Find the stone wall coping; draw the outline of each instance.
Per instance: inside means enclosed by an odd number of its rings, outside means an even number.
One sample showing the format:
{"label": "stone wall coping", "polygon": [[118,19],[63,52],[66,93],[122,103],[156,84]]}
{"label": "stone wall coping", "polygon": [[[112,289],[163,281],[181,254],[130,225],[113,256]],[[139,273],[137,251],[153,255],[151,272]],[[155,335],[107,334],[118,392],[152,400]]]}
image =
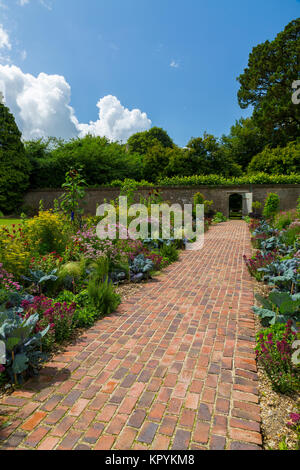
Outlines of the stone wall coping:
{"label": "stone wall coping", "polygon": [[[167,186],[158,186],[160,185],[152,186],[141,186],[136,189],[139,190],[149,190],[158,188],[162,190],[175,189],[179,189],[190,190],[199,188],[206,189],[225,189],[236,188],[244,188],[246,187],[259,188],[257,187],[266,188],[282,187],[287,188],[300,188],[300,184],[286,184],[282,183],[264,184],[260,184],[246,183],[248,184],[232,185],[189,185],[185,186],[181,185]],[[92,188],[90,187],[86,188],[86,192],[97,191],[115,191],[120,190],[120,187],[102,186]],[[35,192],[56,192],[60,191],[63,192],[63,189],[59,188],[38,188],[36,189],[31,189],[26,193]]]}

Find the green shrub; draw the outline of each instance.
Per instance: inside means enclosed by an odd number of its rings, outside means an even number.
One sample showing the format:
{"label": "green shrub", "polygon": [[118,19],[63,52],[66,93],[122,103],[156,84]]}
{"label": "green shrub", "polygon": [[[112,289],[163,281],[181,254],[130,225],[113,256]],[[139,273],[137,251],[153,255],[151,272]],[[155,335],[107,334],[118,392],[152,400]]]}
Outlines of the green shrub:
{"label": "green shrub", "polygon": [[294,211],[288,211],[284,212],[280,212],[277,214],[276,215],[274,221],[274,227],[280,231],[287,228],[295,219],[296,217],[296,212]]}
{"label": "green shrub", "polygon": [[163,258],[168,260],[168,264],[170,264],[178,260],[179,256],[178,251],[174,245],[172,244],[170,245],[164,244],[160,251],[161,255]]}
{"label": "green shrub", "polygon": [[216,223],[215,224],[227,221],[226,215],[225,217],[222,213],[223,212],[217,212],[214,216],[212,220],[212,223]]}
{"label": "green shrub", "polygon": [[300,184],[300,173],[295,173],[288,175],[270,175],[266,173],[258,173],[251,175],[247,175],[239,177],[233,177],[227,178],[221,175],[216,175],[212,174],[208,175],[178,176],[159,178],[157,182],[161,186],[193,186],[204,185],[215,186],[222,185],[226,186],[237,185],[262,184]]}
{"label": "green shrub", "polygon": [[296,226],[288,229],[287,231],[283,233],[282,238],[283,241],[286,245],[291,246],[295,243],[297,239],[300,235],[300,222],[299,225]]}
{"label": "green shrub", "polygon": [[280,199],[277,193],[269,193],[266,198],[264,207],[263,212],[263,216],[265,219],[269,219],[273,220],[275,216],[279,209],[280,201]]}
{"label": "green shrub", "polygon": [[278,392],[284,393],[291,392],[298,392],[300,385],[299,367],[296,367],[292,362],[292,354],[293,352],[292,345],[295,339],[296,334],[291,330],[291,322],[288,322],[286,325],[278,324],[273,325],[272,327],[261,330],[257,335],[257,342],[256,351],[257,357],[260,363],[264,368],[272,383],[272,387]]}
{"label": "green shrub", "polygon": [[93,278],[89,281],[88,286],[88,293],[91,304],[97,309],[99,313],[105,314],[109,314],[116,310],[121,300],[120,296],[116,293],[112,283],[109,280],[107,276],[103,283],[96,279],[98,278]]}

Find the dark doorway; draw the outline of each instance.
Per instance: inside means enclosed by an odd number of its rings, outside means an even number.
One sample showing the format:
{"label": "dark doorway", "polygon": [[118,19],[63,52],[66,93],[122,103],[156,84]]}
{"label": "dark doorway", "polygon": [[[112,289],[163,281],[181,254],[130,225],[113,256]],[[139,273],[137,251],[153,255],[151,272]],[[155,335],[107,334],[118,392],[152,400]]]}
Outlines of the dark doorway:
{"label": "dark doorway", "polygon": [[233,219],[242,219],[243,196],[240,194],[234,193],[236,194],[231,194],[229,197],[229,217]]}

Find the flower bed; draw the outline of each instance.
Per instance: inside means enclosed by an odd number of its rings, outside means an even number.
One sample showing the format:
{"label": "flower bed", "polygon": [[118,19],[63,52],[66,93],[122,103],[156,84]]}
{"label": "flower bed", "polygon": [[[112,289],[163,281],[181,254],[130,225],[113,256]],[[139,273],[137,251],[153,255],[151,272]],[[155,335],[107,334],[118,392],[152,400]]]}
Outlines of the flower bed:
{"label": "flower bed", "polygon": [[[121,300],[119,287],[145,282],[157,272],[177,260],[179,255],[178,250],[185,247],[185,240],[169,239],[120,239],[122,226],[118,226],[116,239],[99,239],[96,229],[100,217],[83,217],[74,194],[82,198],[79,173],[72,171],[67,175],[66,192],[63,196],[63,205],[56,202],[53,210],[44,210],[41,205],[38,215],[30,219],[23,218],[21,225],[17,228],[0,227],[0,325],[0,339],[6,344],[6,359],[1,366],[0,375],[0,384],[5,382],[20,383],[29,375],[36,374],[46,354],[73,337],[76,329],[90,327],[103,315],[113,312],[118,306]],[[148,208],[156,200],[161,202],[158,192],[153,192],[144,202]],[[206,218],[205,229],[209,228],[212,219]],[[132,195],[129,187],[127,195],[130,199]]]}
{"label": "flower bed", "polygon": [[[252,234],[252,241],[255,252],[252,257],[248,259],[243,256],[250,273],[259,283],[256,288],[256,304],[253,309],[257,316],[257,336],[256,351],[260,377],[261,402],[269,411],[262,409],[263,429],[265,448],[290,449],[300,449],[300,419],[299,415],[300,407],[299,397],[300,387],[300,337],[299,333],[300,319],[300,260],[299,253],[300,243],[299,204],[298,210],[281,213],[272,214],[269,220],[250,220],[249,227]],[[273,414],[272,408],[275,402],[278,409],[278,414],[276,420],[277,425],[270,426],[269,416]],[[266,288],[262,289],[264,284]]]}

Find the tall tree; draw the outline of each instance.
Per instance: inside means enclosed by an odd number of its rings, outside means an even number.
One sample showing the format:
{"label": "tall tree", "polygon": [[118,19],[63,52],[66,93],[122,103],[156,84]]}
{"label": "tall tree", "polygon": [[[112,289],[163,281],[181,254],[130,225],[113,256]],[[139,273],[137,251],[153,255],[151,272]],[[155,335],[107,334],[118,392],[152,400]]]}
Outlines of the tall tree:
{"label": "tall tree", "polygon": [[231,127],[230,135],[222,137],[222,147],[225,154],[230,157],[244,169],[247,167],[253,157],[263,150],[264,146],[266,145],[266,141],[260,129],[259,129],[251,118],[242,119],[242,118]]}
{"label": "tall tree", "polygon": [[268,143],[272,146],[279,145],[284,146],[287,142],[295,140],[300,135],[300,106],[292,103],[292,83],[300,78],[300,18],[290,22],[283,31],[279,33],[273,41],[267,41],[254,47],[249,56],[248,66],[237,79],[240,84],[240,88],[238,92],[238,102],[243,109],[253,105],[253,118],[256,124],[266,136]]}
{"label": "tall tree", "polygon": [[134,152],[142,155],[146,154],[151,147],[159,143],[162,147],[167,148],[173,148],[174,144],[172,140],[169,136],[166,131],[160,128],[156,127],[152,127],[150,130],[142,132],[137,133],[133,135],[128,139],[127,143],[127,147],[130,152]]}
{"label": "tall tree", "polygon": [[22,200],[23,193],[27,189],[29,180],[30,164],[25,152],[24,146],[21,140],[21,133],[16,125],[14,117],[3,103],[0,103],[0,210],[7,214],[17,210]]}
{"label": "tall tree", "polygon": [[216,137],[205,132],[203,138],[200,137],[191,139],[187,145],[189,152],[189,159],[192,170],[192,174],[204,175],[209,174],[221,174],[225,176],[239,176],[241,173],[241,168],[233,159],[230,154],[225,154],[222,147]]}

